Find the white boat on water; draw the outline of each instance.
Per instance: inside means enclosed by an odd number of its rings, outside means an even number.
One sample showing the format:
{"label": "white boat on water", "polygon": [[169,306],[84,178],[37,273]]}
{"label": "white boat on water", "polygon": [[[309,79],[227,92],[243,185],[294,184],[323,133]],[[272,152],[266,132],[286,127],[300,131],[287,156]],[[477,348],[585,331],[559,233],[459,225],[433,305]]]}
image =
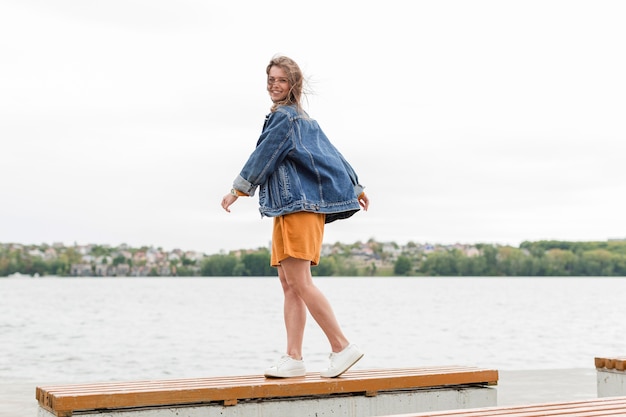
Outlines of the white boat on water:
{"label": "white boat on water", "polygon": [[19,279],[26,278],[32,278],[31,275],[26,274],[22,274],[18,272],[15,272],[15,273],[8,275],[7,278],[15,278]]}

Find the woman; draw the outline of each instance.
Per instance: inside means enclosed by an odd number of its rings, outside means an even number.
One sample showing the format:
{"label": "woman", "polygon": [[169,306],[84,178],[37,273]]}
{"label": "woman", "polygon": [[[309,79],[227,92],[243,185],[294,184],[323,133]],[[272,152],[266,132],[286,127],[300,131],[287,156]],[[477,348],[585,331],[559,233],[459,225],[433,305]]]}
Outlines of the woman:
{"label": "woman", "polygon": [[363,355],[357,346],[350,343],[343,333],[327,299],[313,283],[310,267],[319,263],[325,223],[350,217],[362,208],[368,210],[369,201],[353,169],[323,133],[316,121],[308,117],[301,105],[304,77],[298,65],[290,58],[278,56],[272,59],[267,67],[267,89],[273,104],[270,114],[266,117],[262,132],[255,149],[234,182],[232,190],[222,199],[222,206],[228,213],[232,204],[241,196],[253,196],[258,187],[261,216],[274,217],[271,258],[271,265],[277,268],[284,295],[284,318],[287,336],[287,352],[278,362],[265,371],[265,376],[278,378],[304,376],[306,372],[302,356],[302,347],[307,309],[326,335],[331,347],[330,366],[319,374],[324,377],[337,377],[354,365]]}

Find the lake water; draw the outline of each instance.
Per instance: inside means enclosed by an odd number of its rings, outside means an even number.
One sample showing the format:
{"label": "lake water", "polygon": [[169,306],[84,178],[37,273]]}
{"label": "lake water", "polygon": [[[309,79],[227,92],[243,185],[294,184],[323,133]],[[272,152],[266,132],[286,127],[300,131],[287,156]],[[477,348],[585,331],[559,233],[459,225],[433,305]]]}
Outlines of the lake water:
{"label": "lake water", "polygon": [[[249,374],[259,374],[283,352],[285,344],[282,316],[282,292],[277,278],[43,278],[39,279],[0,279],[0,381],[7,383],[73,382],[178,378]],[[623,327],[626,310],[626,278],[317,278],[317,284],[330,300],[347,336],[367,353],[356,366],[362,368],[414,367],[436,365],[467,365],[509,370],[592,368],[594,356],[626,354],[626,338]],[[304,354],[308,372],[318,371],[325,367],[329,350],[326,339],[311,318],[306,327]]]}

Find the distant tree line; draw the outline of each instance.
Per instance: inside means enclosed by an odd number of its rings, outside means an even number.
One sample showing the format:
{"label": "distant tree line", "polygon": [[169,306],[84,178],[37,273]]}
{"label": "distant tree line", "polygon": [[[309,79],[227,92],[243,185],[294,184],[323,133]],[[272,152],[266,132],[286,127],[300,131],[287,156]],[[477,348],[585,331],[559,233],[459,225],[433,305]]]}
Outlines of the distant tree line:
{"label": "distant tree line", "polygon": [[[270,266],[270,253],[268,249],[262,248],[252,252],[242,253],[232,252],[228,254],[221,254],[211,255],[202,261],[200,274],[203,276],[277,276],[277,269]],[[318,265],[312,268],[312,275],[317,276],[352,276],[375,275],[376,268],[370,265],[365,265],[359,264],[350,258],[346,252],[339,254],[334,254],[323,257]]]}
{"label": "distant tree line", "polygon": [[546,241],[522,242],[519,248],[508,246],[497,246],[485,244],[476,244],[479,255],[469,256],[456,249],[436,251],[425,255],[412,256],[406,254],[399,256],[395,263],[394,272],[397,275],[446,276],[610,276],[626,276],[626,241],[588,242]]}
{"label": "distant tree line", "polygon": [[250,251],[241,254],[235,253],[210,255],[201,262],[200,276],[220,276],[224,277],[233,276],[277,276],[276,269],[270,266],[270,251],[264,247],[255,251]]}
{"label": "distant tree line", "polygon": [[[427,251],[414,244],[403,247],[401,251],[393,256],[382,250],[382,245],[372,240],[365,245],[370,248],[374,261],[365,261],[353,255],[353,250],[363,244],[344,245],[336,243],[332,254],[323,256],[318,266],[312,269],[313,275],[320,276],[565,276],[626,276],[626,241],[583,242],[553,241],[524,242],[518,247],[484,244],[475,244],[470,252],[454,246],[435,246]],[[267,248],[209,255],[197,261],[183,257],[169,263],[177,276],[277,276],[277,270],[269,266],[271,254]],[[82,261],[81,254],[71,247],[60,249],[54,259],[47,259],[29,254],[29,250],[16,250],[5,244],[0,246],[0,277],[17,273],[43,276],[48,275],[69,276],[71,265]],[[93,246],[91,255],[110,256],[115,250],[101,246]],[[113,256],[110,262],[114,265],[130,261],[120,256]]]}
{"label": "distant tree line", "polygon": [[31,275],[51,275],[64,276],[69,275],[71,264],[80,262],[82,257],[74,248],[68,248],[53,259],[46,260],[38,256],[33,256],[22,250],[11,250],[7,245],[0,248],[0,276],[7,276],[16,273]]}

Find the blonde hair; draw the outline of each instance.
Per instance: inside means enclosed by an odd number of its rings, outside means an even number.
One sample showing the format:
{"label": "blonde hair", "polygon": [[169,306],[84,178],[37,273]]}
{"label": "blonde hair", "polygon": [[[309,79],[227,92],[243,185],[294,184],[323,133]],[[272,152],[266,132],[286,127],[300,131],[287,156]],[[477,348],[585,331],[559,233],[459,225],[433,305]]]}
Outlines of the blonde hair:
{"label": "blonde hair", "polygon": [[295,105],[298,111],[299,112],[303,112],[301,101],[304,91],[304,77],[300,68],[296,62],[289,57],[277,55],[272,58],[266,69],[266,74],[269,76],[270,69],[275,66],[279,67],[285,71],[290,86],[290,90],[285,99],[279,102],[275,102],[270,110],[274,112],[276,108],[282,105]]}

